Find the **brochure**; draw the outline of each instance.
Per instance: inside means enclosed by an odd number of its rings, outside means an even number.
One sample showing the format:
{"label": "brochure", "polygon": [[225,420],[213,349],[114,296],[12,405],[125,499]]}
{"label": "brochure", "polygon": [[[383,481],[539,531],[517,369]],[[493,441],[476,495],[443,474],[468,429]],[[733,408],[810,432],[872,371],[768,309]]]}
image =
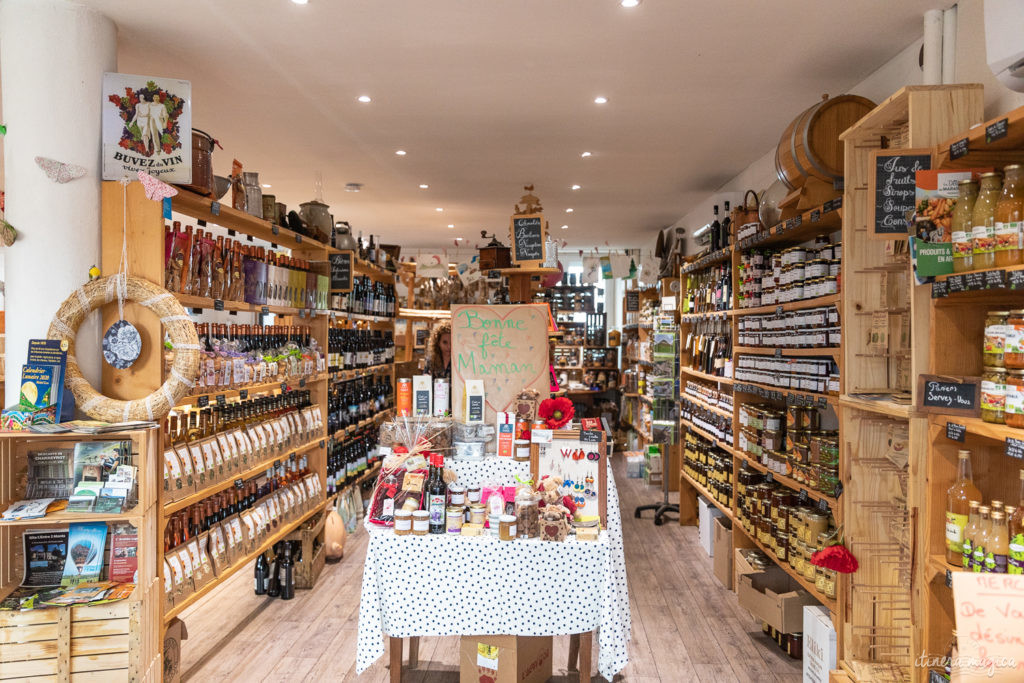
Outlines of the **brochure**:
{"label": "brochure", "polygon": [[69,536],[68,530],[60,529],[26,530],[23,535],[25,570],[22,586],[60,586],[67,557],[67,547]]}
{"label": "brochure", "polygon": [[69,525],[68,555],[64,568],[61,585],[66,586],[75,585],[79,583],[98,581],[102,571],[106,538],[108,530],[106,522],[96,523],[73,523]]}
{"label": "brochure", "polygon": [[69,448],[54,448],[40,451],[29,451],[27,455],[28,465],[26,497],[30,499],[45,498],[68,498],[71,494],[74,482],[72,464],[73,450]]}
{"label": "brochure", "polygon": [[53,498],[40,498],[38,499],[24,500],[13,503],[2,515],[2,519],[5,521],[40,518],[45,516],[51,503],[55,502]]}
{"label": "brochure", "polygon": [[138,546],[138,530],[130,524],[116,524],[111,531],[109,570],[109,577],[112,581],[128,583],[136,583],[138,560],[137,556]]}
{"label": "brochure", "polygon": [[[69,345],[67,341],[55,339],[30,339],[28,344],[27,363],[32,365],[39,364],[45,364],[54,367],[56,371],[53,386],[53,392],[49,405],[56,406],[54,423],[60,423],[63,417],[72,417],[74,402],[73,397],[64,385],[67,356]],[[64,396],[68,397],[67,409],[64,410]]]}

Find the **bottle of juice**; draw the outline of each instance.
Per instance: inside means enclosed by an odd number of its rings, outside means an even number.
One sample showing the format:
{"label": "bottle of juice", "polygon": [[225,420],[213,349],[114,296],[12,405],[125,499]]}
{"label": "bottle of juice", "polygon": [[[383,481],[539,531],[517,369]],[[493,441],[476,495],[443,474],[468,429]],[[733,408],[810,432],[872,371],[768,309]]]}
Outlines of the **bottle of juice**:
{"label": "bottle of juice", "polygon": [[986,550],[984,571],[988,573],[1007,573],[1008,546],[1006,517],[1004,511],[996,511],[991,513],[991,530]]}
{"label": "bottle of juice", "polygon": [[951,221],[951,235],[954,272],[963,272],[973,269],[973,251],[971,222],[974,208],[979,189],[979,183],[971,179],[959,181],[958,188],[958,196],[952,212]]}
{"label": "bottle of juice", "polygon": [[970,501],[981,499],[981,493],[973,483],[972,478],[970,454],[970,450],[958,450],[958,471],[957,478],[947,492],[946,519],[945,529],[947,546],[946,555],[947,562],[954,565],[962,565],[962,548],[964,529],[969,521]]}
{"label": "bottle of juice", "polygon": [[962,557],[961,566],[966,570],[970,568],[973,551],[973,545],[975,537],[978,531],[978,524],[980,517],[979,509],[980,505],[980,501],[972,500],[970,504],[969,520],[968,525],[964,528],[962,546]]}
{"label": "bottle of juice", "polygon": [[1020,502],[1009,519],[1009,545],[1008,574],[1024,575],[1024,469],[1020,470]]}
{"label": "bottle of juice", "polygon": [[971,571],[979,573],[984,571],[984,567],[986,551],[989,541],[991,531],[990,508],[987,506],[979,506],[980,517],[978,525],[978,530],[973,541],[973,550],[971,566]]}
{"label": "bottle of juice", "polygon": [[1024,220],[1024,166],[1014,164],[1004,167],[1004,178],[1002,191],[995,210],[996,266],[1008,266],[1021,263],[1022,243]]}
{"label": "bottle of juice", "polygon": [[995,211],[1001,188],[1001,174],[997,172],[990,172],[981,175],[979,192],[972,214],[972,229],[973,269],[985,269],[995,267]]}

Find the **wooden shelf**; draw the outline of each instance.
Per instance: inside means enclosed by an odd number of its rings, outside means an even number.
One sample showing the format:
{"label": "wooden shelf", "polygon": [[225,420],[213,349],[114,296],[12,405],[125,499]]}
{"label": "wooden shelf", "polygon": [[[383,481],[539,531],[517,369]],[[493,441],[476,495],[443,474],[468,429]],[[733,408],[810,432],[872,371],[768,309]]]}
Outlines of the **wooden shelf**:
{"label": "wooden shelf", "polygon": [[614,391],[614,389],[595,390],[585,389],[565,389],[564,392],[567,395],[599,394],[608,392],[609,391]]}
{"label": "wooden shelf", "polygon": [[683,374],[702,379],[706,381],[715,382],[727,385],[732,385],[735,381],[733,378],[720,377],[708,374],[682,366],[681,371]]}
{"label": "wooden shelf", "polygon": [[839,405],[846,407],[858,409],[900,419],[908,419],[911,417],[913,410],[912,406],[908,404],[901,404],[890,401],[875,401],[858,398],[844,394],[839,399]]}
{"label": "wooden shelf", "polygon": [[731,509],[721,503],[704,487],[686,473],[684,469],[680,469],[680,476],[684,479],[702,496],[708,500],[724,514],[729,520],[733,520],[734,516]]}
{"label": "wooden shelf", "polygon": [[368,374],[373,374],[393,367],[394,363],[386,363],[369,367],[349,370],[332,370],[327,373],[327,377],[331,382],[348,381],[353,379],[357,379]]}
{"label": "wooden shelf", "polygon": [[294,449],[289,449],[284,452],[250,467],[246,471],[233,473],[225,480],[212,484],[177,501],[169,502],[164,505],[164,513],[165,517],[190,506],[220,492],[233,487],[238,479],[246,480],[259,475],[266,471],[276,461],[284,459],[293,454],[302,454],[326,440],[321,436]]}
{"label": "wooden shelf", "polygon": [[950,565],[946,560],[944,554],[932,554],[927,557],[925,571],[926,583],[931,584],[939,578],[942,577],[942,585],[945,586],[945,576],[947,571],[954,572],[958,572],[965,571],[962,566],[958,566]]}
{"label": "wooden shelf", "polygon": [[832,613],[836,613],[837,607],[836,599],[831,599],[819,592],[813,584],[805,579],[802,575],[797,573],[788,563],[780,560],[773,551],[762,544],[755,538],[746,532],[741,523],[737,519],[737,523],[733,524],[734,534],[737,529],[758,548],[764,553],[778,566],[795,580],[809,593]]}
{"label": "wooden shelf", "polygon": [[780,223],[768,230],[740,241],[734,247],[741,251],[756,247],[773,246],[804,243],[822,234],[828,234],[842,229],[842,200],[833,200]]}
{"label": "wooden shelf", "polygon": [[[994,166],[998,168],[1011,163],[1019,163],[1024,160],[1024,106],[1000,115],[938,144],[933,154],[933,168],[940,169],[964,168]],[[1006,119],[1006,133],[1004,137],[989,142],[987,138],[987,127]],[[956,159],[951,159],[950,150],[952,145],[965,139],[969,142],[966,154]]]}
{"label": "wooden shelf", "polygon": [[944,429],[947,422],[951,422],[962,425],[966,428],[967,433],[984,438],[1005,442],[1008,437],[1024,441],[1024,429],[1017,428],[1004,425],[989,423],[977,418],[952,415],[934,414],[929,417],[932,424]]}
{"label": "wooden shelf", "polygon": [[288,379],[251,385],[234,389],[225,389],[217,391],[207,391],[188,395],[179,400],[175,407],[195,404],[201,396],[207,396],[211,399],[210,405],[216,405],[216,397],[222,395],[228,400],[239,398],[243,390],[250,396],[281,389],[281,385],[285,384],[290,389],[297,387],[302,388],[310,384],[321,381],[327,378],[326,372],[317,375],[296,379]]}
{"label": "wooden shelf", "polygon": [[762,473],[770,473],[775,481],[786,487],[798,492],[803,491],[807,492],[808,497],[818,501],[825,501],[830,507],[834,515],[839,516],[839,507],[838,502],[835,498],[822,493],[811,488],[786,475],[782,475],[771,470],[766,466],[755,460],[745,452],[737,449],[734,452],[737,457]]}
{"label": "wooden shelf", "polygon": [[451,315],[450,310],[436,309],[421,309],[399,308],[397,318],[406,319],[416,319],[433,320],[450,319]]}
{"label": "wooden shelf", "polygon": [[328,249],[327,245],[298,234],[286,228],[274,225],[270,222],[233,208],[230,203],[219,202],[219,215],[214,215],[211,211],[211,206],[215,200],[178,187],[178,194],[171,198],[172,210],[215,225],[277,245],[293,249]]}
{"label": "wooden shelf", "polygon": [[730,445],[716,437],[702,428],[695,425],[688,420],[682,419],[679,421],[686,429],[691,430],[695,433],[711,443],[732,455],[736,456],[739,453]]}
{"label": "wooden shelf", "polygon": [[733,315],[736,311],[733,309],[727,309],[727,310],[680,314],[680,322],[689,322],[699,320],[721,318],[725,316]]}
{"label": "wooden shelf", "polygon": [[684,392],[681,395],[681,400],[685,399],[686,400],[697,405],[702,408],[729,419],[733,418],[733,412],[725,409],[719,406],[710,404],[698,398]]}
{"label": "wooden shelf", "polygon": [[200,600],[240,569],[249,567],[250,563],[288,535],[315,514],[325,509],[326,501],[321,500],[316,506],[306,512],[302,516],[280,528],[260,545],[257,549],[233,563],[230,567],[224,570],[212,581],[164,613],[164,623],[168,623],[186,609]]}
{"label": "wooden shelf", "polygon": [[[814,357],[829,357],[834,359],[838,363],[841,352],[840,348],[836,347],[830,347],[828,348],[794,349],[781,349],[781,358]],[[776,356],[776,348],[733,346],[733,353],[738,354],[742,353],[747,354],[772,356]]]}
{"label": "wooden shelf", "polygon": [[733,247],[729,246],[714,252],[704,255],[683,266],[682,273],[684,276],[717,264],[729,261],[732,255]]}
{"label": "wooden shelf", "polygon": [[[223,310],[252,313],[272,313],[278,315],[309,317],[327,314],[326,310],[298,308],[269,305],[259,305],[240,302],[223,300]],[[175,297],[179,300],[183,307],[210,310],[216,310],[215,300],[211,298],[175,293]]]}
{"label": "wooden shelf", "polygon": [[555,366],[555,371],[562,370],[578,371],[595,370],[614,370],[619,372],[620,368],[616,366]]}
{"label": "wooden shelf", "polygon": [[[803,396],[813,399],[813,403],[817,404],[820,399],[824,399],[829,405],[835,406],[839,400],[835,395],[816,393],[790,389],[779,386],[771,386],[744,380],[735,380],[735,384],[747,385],[759,388],[766,391],[772,391],[780,393],[784,395]],[[742,392],[746,394],[751,392]],[[764,397],[767,400],[771,400]]]}
{"label": "wooden shelf", "polygon": [[773,305],[769,305],[750,308],[740,308],[732,311],[732,315],[751,315],[776,313],[780,307],[782,311],[791,311],[808,309],[833,305],[838,305],[840,301],[840,294],[833,294],[815,298]]}
{"label": "wooden shelf", "polygon": [[66,510],[57,511],[40,518],[16,520],[0,520],[0,527],[44,526],[59,525],[65,525],[75,522],[105,522],[110,523],[127,522],[137,527],[141,526],[144,512],[138,505],[129,511],[120,513],[70,512]]}
{"label": "wooden shelf", "polygon": [[394,410],[394,408],[390,408],[379,412],[372,417],[364,419],[355,425],[351,425],[344,429],[335,431],[330,438],[337,439],[342,438],[346,435],[364,428],[376,423],[381,420],[389,416]]}

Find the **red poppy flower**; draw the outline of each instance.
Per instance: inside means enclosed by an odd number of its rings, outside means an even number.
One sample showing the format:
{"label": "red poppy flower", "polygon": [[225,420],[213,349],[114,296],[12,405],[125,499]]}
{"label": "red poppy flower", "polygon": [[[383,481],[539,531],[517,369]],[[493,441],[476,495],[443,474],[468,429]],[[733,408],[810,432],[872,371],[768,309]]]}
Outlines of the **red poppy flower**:
{"label": "red poppy flower", "polygon": [[850,551],[844,545],[839,544],[829,546],[813,554],[810,560],[812,564],[828,569],[847,574],[851,574],[857,571],[859,567],[859,563]]}
{"label": "red poppy flower", "polygon": [[560,429],[571,421],[574,415],[574,410],[572,402],[567,398],[563,397],[559,397],[554,399],[546,399],[541,402],[538,410],[538,414],[545,422],[549,429]]}

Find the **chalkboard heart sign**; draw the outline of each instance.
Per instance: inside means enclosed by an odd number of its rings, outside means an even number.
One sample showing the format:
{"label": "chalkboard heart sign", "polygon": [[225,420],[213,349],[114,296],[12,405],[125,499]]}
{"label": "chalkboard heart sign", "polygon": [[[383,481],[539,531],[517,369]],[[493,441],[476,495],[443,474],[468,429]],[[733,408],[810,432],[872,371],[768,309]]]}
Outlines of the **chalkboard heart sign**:
{"label": "chalkboard heart sign", "polygon": [[923,413],[934,413],[975,417],[980,414],[980,402],[981,380],[977,377],[971,377],[921,374],[918,379],[918,410]]}
{"label": "chalkboard heart sign", "polygon": [[868,176],[868,192],[872,200],[869,205],[869,234],[874,238],[891,239],[893,235],[907,235],[907,214],[915,209],[916,175],[917,170],[931,170],[931,149],[923,149],[877,150],[871,153],[872,162]]}
{"label": "chalkboard heart sign", "polygon": [[513,263],[527,267],[539,267],[543,265],[546,255],[546,222],[542,214],[512,216],[510,225],[511,257]]}

